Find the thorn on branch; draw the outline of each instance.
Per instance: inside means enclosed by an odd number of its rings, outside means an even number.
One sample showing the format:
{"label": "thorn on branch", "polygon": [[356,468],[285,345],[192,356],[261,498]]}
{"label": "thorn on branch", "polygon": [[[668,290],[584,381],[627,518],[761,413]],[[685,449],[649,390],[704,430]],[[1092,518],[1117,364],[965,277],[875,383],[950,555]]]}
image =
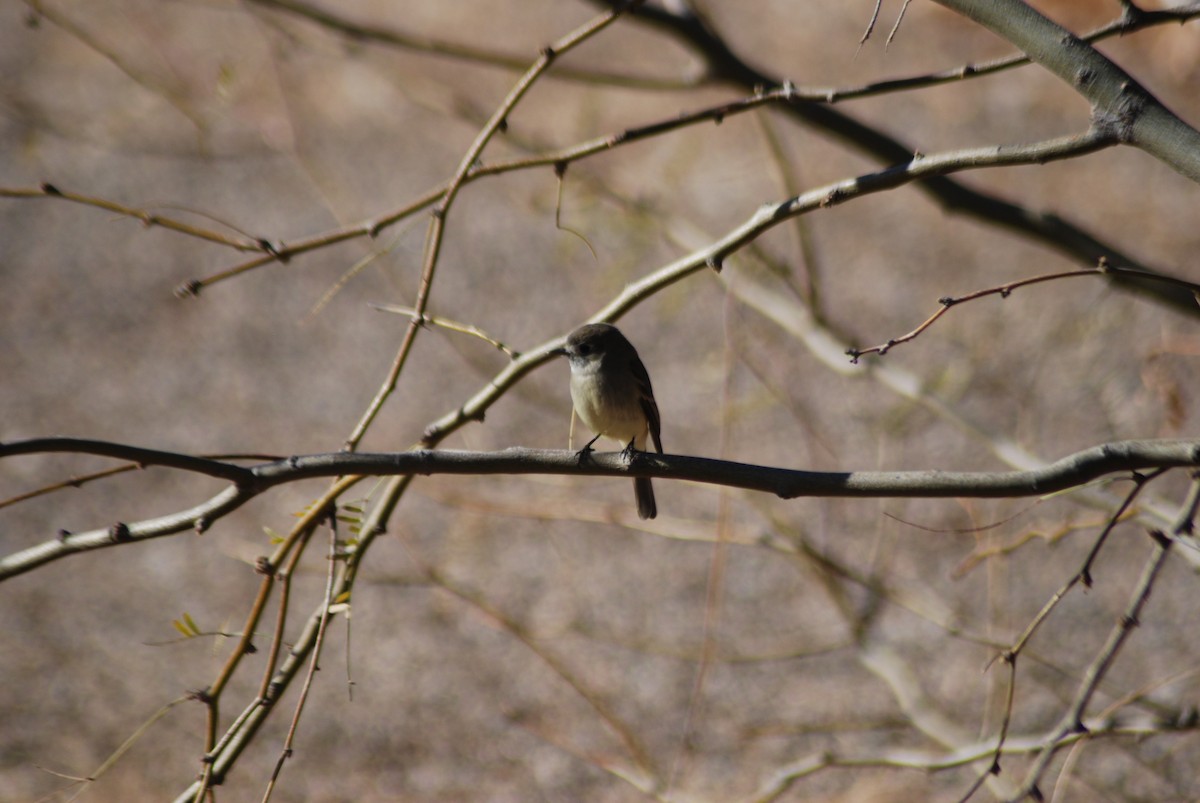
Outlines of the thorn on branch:
{"label": "thorn on branch", "polygon": [[57,539],[60,543],[65,542],[68,537],[72,534],[70,530],[64,529],[59,529],[57,532]]}
{"label": "thorn on branch", "polygon": [[201,535],[205,533],[211,525],[208,517],[202,516],[196,519],[193,524],[193,529],[197,535]]}
{"label": "thorn on branch", "polygon": [[723,261],[721,257],[713,255],[707,258],[705,261],[706,266],[710,268],[715,272],[719,274],[722,270],[723,266]]}
{"label": "thorn on branch", "polygon": [[43,193],[50,196],[61,196],[62,192],[53,184],[46,182],[40,185],[40,188]]}

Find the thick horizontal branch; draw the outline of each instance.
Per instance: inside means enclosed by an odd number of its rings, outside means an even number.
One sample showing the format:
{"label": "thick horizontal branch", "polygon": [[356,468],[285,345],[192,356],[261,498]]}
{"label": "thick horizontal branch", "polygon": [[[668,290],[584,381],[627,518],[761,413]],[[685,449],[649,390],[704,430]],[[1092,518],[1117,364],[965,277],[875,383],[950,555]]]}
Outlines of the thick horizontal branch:
{"label": "thick horizontal branch", "polygon": [[[193,530],[203,532],[217,520],[269,488],[305,479],[357,475],[503,475],[540,474],[620,477],[641,476],[698,482],[770,493],[785,499],[804,497],[865,497],[987,498],[1043,495],[1075,487],[1108,475],[1159,468],[1200,467],[1200,440],[1136,440],[1108,443],[1076,453],[1037,470],[997,472],[956,472],[936,470],[828,472],[797,470],[696,457],[639,453],[630,464],[618,453],[593,453],[582,461],[574,451],[515,448],[494,452],[423,450],[395,453],[331,453],[300,456],[239,469],[233,485],[205,502],[187,510],[139,522],[114,522],[103,528],[81,533],[61,532],[52,539],[0,559],[0,582],[68,555]],[[96,441],[74,441],[77,452],[99,454],[127,451],[169,456],[156,462],[186,469],[189,458],[197,463],[190,470],[211,475],[209,461]],[[70,439],[44,439],[0,445],[0,456],[31,453],[30,445],[43,444],[43,451],[65,451]]]}
{"label": "thick horizontal branch", "polygon": [[396,453],[332,453],[298,457],[252,468],[259,480],[271,485],[298,479],[349,475],[536,474],[600,476],[639,476],[690,481],[771,493],[785,499],[804,497],[1020,497],[1051,493],[1074,487],[1109,474],[1167,467],[1200,467],[1200,440],[1142,440],[1114,442],[1079,452],[1038,470],[997,472],[957,472],[938,470],[838,472],[807,471],[680,455],[640,453],[628,463],[619,452],[593,453],[581,461],[575,451],[514,448],[493,452],[430,450]]}

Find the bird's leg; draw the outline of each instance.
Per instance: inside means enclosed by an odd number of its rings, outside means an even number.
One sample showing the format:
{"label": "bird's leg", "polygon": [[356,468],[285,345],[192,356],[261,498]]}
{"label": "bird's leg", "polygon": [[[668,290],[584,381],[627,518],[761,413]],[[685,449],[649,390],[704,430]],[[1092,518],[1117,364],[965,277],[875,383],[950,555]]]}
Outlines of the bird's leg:
{"label": "bird's leg", "polygon": [[583,463],[593,451],[592,445],[602,436],[598,434],[594,437],[577,452],[577,457],[579,464]]}
{"label": "bird's leg", "polygon": [[637,451],[635,448],[635,439],[631,439],[631,440],[622,451],[621,454],[623,458],[627,463],[631,463],[634,461]]}

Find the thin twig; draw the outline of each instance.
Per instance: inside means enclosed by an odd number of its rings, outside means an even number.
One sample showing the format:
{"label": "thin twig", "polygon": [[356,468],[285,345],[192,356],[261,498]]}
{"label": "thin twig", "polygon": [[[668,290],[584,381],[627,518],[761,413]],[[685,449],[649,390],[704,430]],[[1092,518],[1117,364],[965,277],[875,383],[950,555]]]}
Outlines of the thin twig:
{"label": "thin twig", "polygon": [[1017,662],[1033,635],[1072,588],[1081,583],[1089,588],[1092,584],[1090,569],[1108,536],[1122,519],[1137,497],[1149,482],[1165,473],[1165,469],[1160,469],[1147,476],[1134,475],[1135,484],[1116,511],[1110,516],[1108,522],[1097,538],[1079,570],[1049,599],[1013,644],[994,658],[1002,659],[1009,668],[1009,683],[1006,703],[996,744],[993,766],[983,774],[961,800],[969,799],[989,775],[999,773],[1001,755],[1004,749],[1014,709]]}
{"label": "thin twig", "polygon": [[1105,262],[1097,267],[1040,275],[973,292],[957,297],[946,296],[939,299],[940,307],[916,328],[905,334],[881,344],[863,349],[851,348],[846,351],[852,362],[857,362],[862,356],[873,353],[884,355],[893,347],[913,340],[926,331],[954,306],[996,294],[1005,299],[1015,290],[1026,286],[1063,279],[1090,276],[1109,276],[1118,275],[1135,276],[1145,280],[1162,282],[1200,293],[1200,284],[1167,275],[1109,265]]}
{"label": "thin twig", "polygon": [[262,803],[269,801],[285,762],[293,755],[295,737],[297,732],[301,715],[307,700],[316,673],[332,607],[337,563],[337,516],[331,516],[327,519],[330,530],[328,559],[328,568],[325,592],[315,643],[309,657],[309,666],[303,682],[281,753],[277,760],[262,799]]}
{"label": "thin twig", "polygon": [[263,240],[243,235],[242,239],[232,238],[222,233],[196,226],[177,219],[151,212],[145,209],[125,205],[112,200],[62,189],[54,184],[44,183],[36,187],[0,187],[0,198],[37,198],[60,199],[83,205],[97,208],[139,221],[145,228],[158,227],[232,248],[239,251],[270,252],[270,246]]}
{"label": "thin twig", "polygon": [[417,316],[410,324],[385,379],[363,415],[346,441],[345,449],[354,450],[394,389],[420,330],[419,318],[425,314],[439,260],[447,216],[471,169],[490,140],[505,124],[508,116],[541,75],[547,71],[557,58],[611,25],[622,14],[619,9],[599,16],[546,47],[536,61],[515,85],[467,150],[441,198],[433,210],[427,235],[419,289],[413,306]]}
{"label": "thin twig", "polygon": [[371,303],[371,307],[381,311],[405,315],[422,323],[476,337],[491,345],[512,359],[520,358],[520,353],[507,346],[502,342],[490,336],[482,330],[475,326],[428,314],[421,315],[414,308],[392,304],[379,304]]}

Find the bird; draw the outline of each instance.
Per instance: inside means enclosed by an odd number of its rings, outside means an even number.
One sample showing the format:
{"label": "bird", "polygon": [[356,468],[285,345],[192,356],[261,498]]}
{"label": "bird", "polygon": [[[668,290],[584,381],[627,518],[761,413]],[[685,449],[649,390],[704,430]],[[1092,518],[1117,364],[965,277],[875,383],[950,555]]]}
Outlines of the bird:
{"label": "bird", "polygon": [[[568,358],[571,370],[570,389],[574,409],[581,421],[596,435],[578,452],[581,458],[590,452],[593,445],[602,435],[621,443],[626,458],[632,460],[635,451],[646,451],[647,438],[651,439],[658,453],[662,453],[660,416],[648,373],[632,343],[613,325],[605,323],[584,324],[571,332],[564,347],[555,352]],[[642,519],[654,519],[658,513],[650,477],[636,477],[634,481],[638,515]]]}

